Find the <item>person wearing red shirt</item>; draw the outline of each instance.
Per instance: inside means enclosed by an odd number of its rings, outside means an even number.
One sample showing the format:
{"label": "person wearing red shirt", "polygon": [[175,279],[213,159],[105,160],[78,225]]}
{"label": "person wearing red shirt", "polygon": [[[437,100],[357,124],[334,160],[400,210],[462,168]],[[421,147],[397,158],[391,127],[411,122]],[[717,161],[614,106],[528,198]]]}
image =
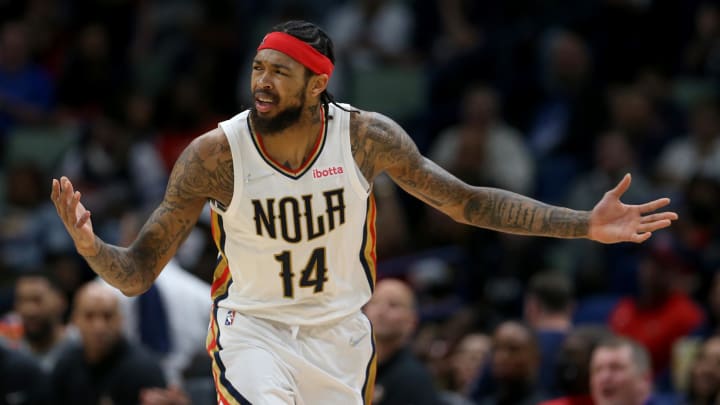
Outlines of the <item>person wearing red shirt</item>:
{"label": "person wearing red shirt", "polygon": [[683,291],[676,289],[679,271],[684,264],[669,246],[657,245],[651,247],[640,263],[639,272],[639,296],[621,299],[611,313],[609,322],[612,330],[618,334],[632,338],[644,346],[650,353],[655,376],[666,370],[670,362],[672,347],[677,339],[690,333],[702,323],[704,315],[700,307]]}

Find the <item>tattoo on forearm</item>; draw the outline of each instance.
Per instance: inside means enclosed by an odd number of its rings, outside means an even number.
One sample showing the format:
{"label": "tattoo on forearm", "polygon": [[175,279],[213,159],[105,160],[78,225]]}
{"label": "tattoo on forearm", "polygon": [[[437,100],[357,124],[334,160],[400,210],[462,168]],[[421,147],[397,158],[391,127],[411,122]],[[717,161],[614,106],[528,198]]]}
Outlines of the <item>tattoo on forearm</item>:
{"label": "tattoo on forearm", "polygon": [[466,221],[474,225],[512,233],[532,235],[538,235],[565,238],[574,238],[587,236],[589,228],[589,213],[551,206],[529,198],[504,190],[486,188],[468,200],[464,208],[464,217]]}

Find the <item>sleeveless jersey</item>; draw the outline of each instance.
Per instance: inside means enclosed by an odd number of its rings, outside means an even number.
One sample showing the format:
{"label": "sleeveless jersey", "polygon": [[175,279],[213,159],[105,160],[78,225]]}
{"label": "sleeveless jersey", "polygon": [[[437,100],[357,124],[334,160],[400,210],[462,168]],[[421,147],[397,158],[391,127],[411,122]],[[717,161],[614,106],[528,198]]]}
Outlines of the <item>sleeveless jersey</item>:
{"label": "sleeveless jersey", "polygon": [[375,204],[366,181],[360,172],[352,155],[350,143],[350,113],[330,104],[328,115],[312,152],[300,168],[292,171],[274,161],[265,151],[261,138],[250,130],[248,110],[220,124],[229,142],[234,166],[234,187],[232,200],[227,207],[212,203],[212,232],[219,251],[212,292],[215,305],[249,315],[293,325],[316,325],[335,321],[358,311],[370,299],[375,281]]}

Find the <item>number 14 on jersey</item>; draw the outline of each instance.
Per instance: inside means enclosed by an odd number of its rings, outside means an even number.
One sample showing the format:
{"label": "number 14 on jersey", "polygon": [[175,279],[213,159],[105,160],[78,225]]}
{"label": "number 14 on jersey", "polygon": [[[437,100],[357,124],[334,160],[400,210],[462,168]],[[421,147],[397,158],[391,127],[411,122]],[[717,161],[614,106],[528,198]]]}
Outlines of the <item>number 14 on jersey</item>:
{"label": "number 14 on jersey", "polygon": [[[326,255],[325,247],[319,247],[312,252],[304,268],[300,274],[299,287],[307,288],[310,287],[314,288],[313,292],[316,293],[322,292],[324,284],[327,280]],[[292,270],[292,259],[290,251],[285,250],[274,256],[277,261],[281,263],[281,271],[279,274],[283,283],[283,295],[287,298],[294,298],[294,286],[293,279],[296,275]]]}

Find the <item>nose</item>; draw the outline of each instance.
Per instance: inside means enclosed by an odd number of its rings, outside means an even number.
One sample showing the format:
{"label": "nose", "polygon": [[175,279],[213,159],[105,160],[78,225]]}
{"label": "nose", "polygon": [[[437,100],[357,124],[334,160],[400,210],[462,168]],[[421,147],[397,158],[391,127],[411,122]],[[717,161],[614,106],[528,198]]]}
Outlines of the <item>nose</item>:
{"label": "nose", "polygon": [[260,88],[268,89],[272,87],[272,85],[271,81],[267,72],[262,72],[264,73],[259,74],[256,81],[257,82],[257,86]]}

